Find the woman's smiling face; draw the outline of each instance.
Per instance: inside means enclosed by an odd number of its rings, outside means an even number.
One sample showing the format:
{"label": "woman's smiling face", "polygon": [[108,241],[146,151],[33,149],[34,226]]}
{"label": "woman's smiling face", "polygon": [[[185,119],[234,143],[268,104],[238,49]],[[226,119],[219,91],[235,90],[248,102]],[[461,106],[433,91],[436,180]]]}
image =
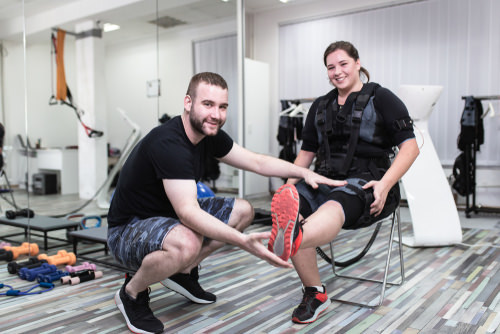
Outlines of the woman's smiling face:
{"label": "woman's smiling face", "polygon": [[359,73],[361,66],[359,59],[356,60],[349,56],[345,50],[338,49],[326,56],[326,64],[329,80],[340,92],[346,93],[350,93],[356,88],[360,81]]}

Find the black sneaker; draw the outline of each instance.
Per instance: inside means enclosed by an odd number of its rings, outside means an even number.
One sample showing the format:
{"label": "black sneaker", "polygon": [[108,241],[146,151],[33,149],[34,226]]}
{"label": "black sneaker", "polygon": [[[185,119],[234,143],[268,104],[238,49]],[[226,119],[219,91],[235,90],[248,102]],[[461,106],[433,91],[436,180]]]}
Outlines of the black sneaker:
{"label": "black sneaker", "polygon": [[130,330],[135,333],[162,333],[164,329],[163,323],[155,317],[149,306],[149,288],[139,293],[134,301],[125,291],[125,287],[131,279],[131,277],[127,275],[124,285],[116,293],[114,298],[117,306],[123,315]]}
{"label": "black sneaker", "polygon": [[195,303],[202,304],[208,304],[216,302],[216,296],[213,294],[204,290],[200,285],[198,281],[199,277],[198,271],[198,267],[196,267],[191,270],[190,274],[185,274],[179,273],[174,275],[160,282],[167,288],[176,292],[182,295],[190,300]]}
{"label": "black sneaker", "polygon": [[323,285],[324,292],[320,293],[316,288],[312,287],[305,287],[302,301],[298,307],[293,311],[292,317],[292,321],[296,323],[310,323],[315,321],[321,313],[327,309],[331,302],[327,295],[325,287]]}

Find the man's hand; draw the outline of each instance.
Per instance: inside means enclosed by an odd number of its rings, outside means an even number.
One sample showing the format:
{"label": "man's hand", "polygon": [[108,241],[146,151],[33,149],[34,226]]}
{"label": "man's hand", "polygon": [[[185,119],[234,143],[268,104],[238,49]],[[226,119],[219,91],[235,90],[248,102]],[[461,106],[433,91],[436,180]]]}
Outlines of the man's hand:
{"label": "man's hand", "polygon": [[245,243],[241,247],[241,248],[258,257],[264,260],[270,264],[277,267],[288,268],[293,268],[292,264],[282,260],[282,259],[273,253],[268,250],[266,246],[262,242],[262,240],[270,238],[272,232],[261,232],[255,233],[245,234]]}
{"label": "man's hand", "polygon": [[311,186],[312,188],[316,189],[318,188],[318,184],[324,184],[330,186],[336,186],[334,187],[343,186],[347,184],[347,183],[344,179],[343,181],[339,180],[334,180],[323,176],[316,173],[312,171],[308,170],[305,175],[304,178],[305,182]]}

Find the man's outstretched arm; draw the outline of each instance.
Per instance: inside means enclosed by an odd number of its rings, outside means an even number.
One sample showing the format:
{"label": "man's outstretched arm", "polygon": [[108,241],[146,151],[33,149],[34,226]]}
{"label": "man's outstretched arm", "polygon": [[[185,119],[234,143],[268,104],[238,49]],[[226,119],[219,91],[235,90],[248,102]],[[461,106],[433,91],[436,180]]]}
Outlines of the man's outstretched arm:
{"label": "man's outstretched arm", "polygon": [[200,208],[197,199],[197,188],[194,180],[163,179],[163,182],[166,193],[174,208],[178,217],[183,224],[194,231],[209,238],[231,244],[236,246],[266,261],[272,265],[279,267],[292,268],[291,264],[284,261],[273,253],[269,251],[261,241],[270,237],[270,232],[244,234],[224,223]]}
{"label": "man's outstretched arm", "polygon": [[256,153],[248,150],[234,143],[232,149],[227,155],[220,159],[223,162],[235,167],[256,173],[265,176],[271,176],[285,178],[293,178],[304,179],[306,183],[307,183],[314,188],[318,188],[318,184],[324,184],[332,186],[342,186],[346,184],[346,181],[333,180],[320,175],[311,170],[271,156]]}

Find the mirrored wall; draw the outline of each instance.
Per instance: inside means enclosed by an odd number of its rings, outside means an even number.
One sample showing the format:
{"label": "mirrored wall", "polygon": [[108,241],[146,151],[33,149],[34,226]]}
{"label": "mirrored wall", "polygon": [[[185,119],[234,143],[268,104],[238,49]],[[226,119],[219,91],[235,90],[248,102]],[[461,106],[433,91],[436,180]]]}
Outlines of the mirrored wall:
{"label": "mirrored wall", "polygon": [[[236,19],[237,1],[223,2],[219,0],[165,1],[154,0],[125,2],[121,5],[90,1],[84,7],[80,1],[63,1],[43,0],[32,2],[24,0],[5,7],[15,19],[2,18],[1,25],[8,24],[12,31],[1,36],[0,99],[1,123],[5,126],[4,155],[5,162],[2,183],[1,215],[10,210],[18,213],[23,209],[33,210],[36,216],[64,218],[70,213],[81,212],[88,214],[105,215],[108,210],[97,201],[108,202],[118,174],[108,177],[129,147],[165,119],[182,113],[184,96],[191,76],[197,71],[217,71],[225,77],[230,87],[230,117],[225,128],[234,138],[238,139],[237,25]],[[237,193],[239,184],[237,171],[221,166],[221,176],[210,185],[229,192]],[[63,75],[69,96],[60,101],[57,90],[61,88],[61,75]],[[28,227],[28,237],[32,242],[42,242],[40,238],[29,238],[34,231]],[[120,29],[108,31],[108,24],[118,25]],[[22,241],[23,237],[12,237],[13,240]],[[26,216],[29,225],[34,220]],[[98,193],[106,195],[99,199]]]}

